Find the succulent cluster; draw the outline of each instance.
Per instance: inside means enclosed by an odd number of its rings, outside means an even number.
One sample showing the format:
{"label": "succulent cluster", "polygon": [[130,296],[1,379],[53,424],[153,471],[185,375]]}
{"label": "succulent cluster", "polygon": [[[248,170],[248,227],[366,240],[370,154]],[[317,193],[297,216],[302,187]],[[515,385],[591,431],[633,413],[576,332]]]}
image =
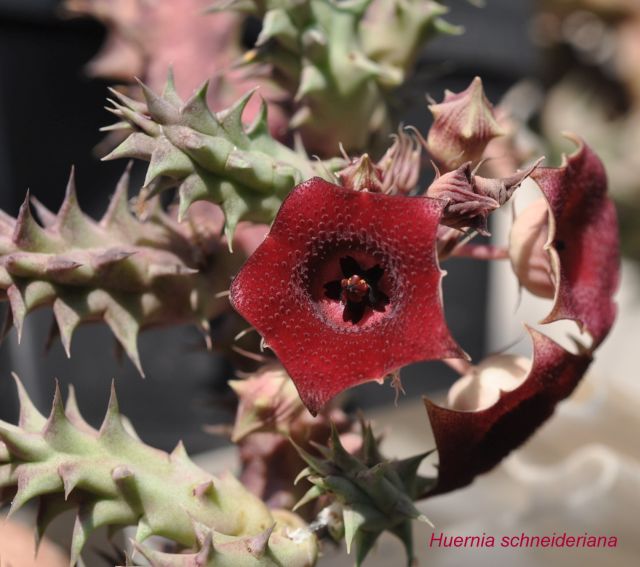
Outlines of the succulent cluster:
{"label": "succulent cluster", "polygon": [[316,446],[323,456],[315,457],[300,447],[295,447],[308,466],[298,475],[297,480],[306,479],[313,485],[296,505],[295,510],[324,495],[331,494],[333,503],[320,514],[319,520],[324,522],[332,537],[345,540],[347,553],[355,543],[356,565],[360,566],[382,532],[389,531],[401,539],[407,554],[408,564],[412,564],[413,557],[412,521],[417,520],[432,524],[415,506],[413,501],[425,495],[434,483],[434,479],[418,475],[418,467],[429,452],[401,460],[389,460],[382,456],[370,425],[362,423],[362,437],[361,450],[354,452],[347,451],[343,445],[336,429],[332,429],[329,448]]}
{"label": "succulent cluster", "polygon": [[295,152],[272,138],[267,127],[267,110],[264,104],[260,113],[248,128],[242,122],[243,112],[253,93],[248,93],[225,110],[215,113],[209,109],[206,99],[207,82],[184,103],[177,94],[171,75],[161,96],[142,85],[146,102],[141,103],[115,91],[112,112],[122,121],[109,128],[124,130],[129,136],[104,159],[128,157],[150,161],[144,185],[145,196],[153,196],[166,189],[179,186],[179,219],[183,218],[190,205],[195,201],[204,200],[220,205],[225,217],[225,233],[230,244],[237,224],[243,220],[269,222],[274,216],[287,193],[298,183],[313,174],[314,170],[306,155]]}
{"label": "succulent cluster", "polygon": [[[169,454],[150,447],[140,441],[128,422],[120,415],[113,387],[106,415],[99,431],[84,422],[71,391],[65,408],[58,388],[49,417],[44,417],[34,406],[20,382],[16,379],[20,401],[20,420],[18,426],[0,422],[1,499],[11,501],[10,515],[31,500],[38,500],[38,537],[42,537],[50,522],[63,512],[71,509],[77,511],[71,546],[71,566],[75,565],[88,538],[99,527],[136,526],[135,545],[154,567],[194,565],[243,565],[270,566],[276,564],[307,566],[315,561],[316,539],[291,512],[270,511],[260,500],[249,492],[231,474],[215,477],[199,468],[190,460],[181,443]],[[184,549],[196,548],[192,564],[188,553],[163,554],[144,548],[144,541],[154,535],[163,536]],[[292,536],[295,529],[304,531]]]}
{"label": "succulent cluster", "polygon": [[[423,43],[436,33],[456,31],[440,19],[445,10],[437,2],[416,0],[231,0],[214,4],[214,12],[232,10],[257,18],[262,26],[254,47],[242,56],[254,78],[258,67],[287,94],[286,107],[307,148],[319,153],[324,161],[311,161],[302,146],[271,132],[264,100],[249,121],[244,111],[254,98],[252,90],[223,107],[204,85],[183,101],[171,75],[161,95],[140,82],[143,101],[115,89],[110,111],[121,120],[107,129],[125,135],[106,159],[133,158],[148,162],[146,177],[133,202],[128,199],[128,173],[123,177],[103,219],[94,222],[80,210],[72,176],[63,205],[56,215],[33,200],[40,222],[34,220],[28,196],[16,218],[0,215],[0,288],[18,332],[28,312],[50,304],[67,353],[76,327],[85,321],[105,321],[135,364],[141,367],[136,345],[138,331],[150,326],[195,322],[209,337],[209,321],[234,308],[261,338],[263,351],[246,353],[263,366],[228,383],[239,398],[235,422],[228,430],[240,453],[240,482],[230,475],[212,476],[193,464],[180,444],[170,455],[144,445],[120,415],[114,393],[99,431],[84,422],[71,392],[65,408],[58,389],[49,418],[40,415],[18,381],[21,412],[18,426],[0,421],[0,493],[13,512],[31,500],[39,501],[38,534],[65,509],[77,510],[70,560],[75,565],[90,534],[99,526],[137,526],[129,566],[141,557],[153,567],[310,566],[316,563],[320,538],[344,539],[360,566],[382,532],[396,534],[413,562],[412,520],[427,521],[415,502],[468,485],[528,438],[575,388],[613,324],[616,308],[612,298],[618,283],[617,223],[602,163],[588,146],[576,137],[577,150],[558,167],[542,167],[538,158],[497,177],[482,170],[489,143],[506,132],[478,77],[461,93],[446,92],[443,102],[429,105],[435,121],[427,134],[404,128],[392,136],[392,94],[407,81]],[[459,257],[510,261],[520,286],[554,302],[543,324],[568,318],[592,338],[573,353],[531,328],[532,360],[501,353],[474,364],[449,331],[443,307],[441,262]],[[400,368],[419,360],[445,360],[462,371],[444,406],[424,398],[439,458],[437,476],[425,478],[417,470],[430,451],[402,460],[383,457],[371,427],[342,411],[338,394],[367,381],[389,379],[400,392]],[[489,215],[507,204],[524,181],[537,183],[543,198],[514,219],[509,247],[473,243],[475,235],[489,236]],[[435,180],[425,188],[419,182],[425,152],[437,166]],[[134,36],[137,49],[159,39],[150,32]],[[100,1],[69,2],[71,8],[95,10]],[[160,2],[140,13],[159,23]],[[156,550],[149,536],[170,539],[170,548]],[[161,199],[173,188],[176,198],[167,208]],[[128,29],[145,27],[134,17]]]}
{"label": "succulent cluster", "polygon": [[268,365],[241,380],[228,381],[230,386],[238,396],[238,407],[230,438],[238,447],[242,471],[240,478],[243,484],[271,506],[291,509],[305,491],[300,485],[295,485],[294,481],[304,464],[292,443],[307,450],[312,450],[312,443],[325,443],[332,427],[339,431],[345,444],[355,451],[360,444],[360,438],[353,430],[352,420],[335,404],[327,405],[318,416],[311,416],[298,396],[295,386],[286,372],[278,365]]}
{"label": "succulent cluster", "polygon": [[[69,14],[93,16],[106,24],[111,32],[103,49],[90,66],[90,73],[130,83],[134,76],[141,77],[154,89],[160,89],[162,78],[172,64],[179,72],[178,93],[188,93],[206,78],[213,82],[208,101],[216,107],[226,107],[252,86],[258,85],[271,110],[269,124],[273,134],[282,141],[297,131],[309,151],[324,156],[334,156],[340,143],[351,152],[383,146],[396,120],[396,95],[412,78],[418,56],[428,41],[439,34],[456,34],[463,30],[442,19],[449,9],[434,0],[294,0],[278,1],[180,0],[179,4],[158,1],[145,4],[137,0],[120,0],[113,4],[99,0],[65,0]],[[246,115],[251,121],[260,111],[254,103]],[[257,25],[259,32],[254,37],[248,32]]]}
{"label": "succulent cluster", "polygon": [[[129,176],[128,170],[120,180],[106,212],[98,222],[90,218],[79,208],[73,172],[69,181],[64,201],[56,215],[48,210],[38,201],[27,196],[16,219],[2,213],[0,220],[0,291],[11,307],[5,333],[14,324],[20,337],[24,319],[28,313],[45,305],[52,305],[59,335],[66,352],[70,355],[72,336],[78,326],[84,322],[104,321],[112,330],[120,345],[142,373],[137,347],[138,332],[146,327],[190,323],[198,325],[209,343],[209,320],[228,310],[228,303],[215,295],[226,289],[231,278],[255,245],[257,228],[244,224],[236,239],[236,253],[232,255],[221,233],[223,218],[213,205],[203,203],[186,223],[178,223],[174,215],[163,211],[156,198],[147,204],[144,223],[130,211],[128,196]],[[41,222],[36,221],[31,211],[33,203]]]}
{"label": "succulent cluster", "polygon": [[453,33],[458,29],[449,25],[440,17],[448,10],[433,0],[359,0],[343,2],[331,0],[229,2],[224,0],[213,5],[225,10],[234,9],[252,14],[262,20],[262,28],[254,48],[244,55],[244,61],[252,65],[268,66],[271,78],[291,97],[293,110],[290,126],[301,131],[303,139],[310,150],[325,155],[332,155],[340,143],[351,151],[359,151],[384,142],[386,136],[392,131],[391,99],[392,93],[406,82],[422,47],[430,38],[442,32]]}

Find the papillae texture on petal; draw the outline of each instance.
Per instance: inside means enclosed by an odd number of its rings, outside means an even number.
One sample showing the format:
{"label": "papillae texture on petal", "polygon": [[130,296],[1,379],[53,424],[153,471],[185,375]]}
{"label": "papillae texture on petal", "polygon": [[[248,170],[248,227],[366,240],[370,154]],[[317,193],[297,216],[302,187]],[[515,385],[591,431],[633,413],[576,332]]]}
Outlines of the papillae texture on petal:
{"label": "papillae texture on petal", "polygon": [[[441,296],[441,273],[436,256],[436,234],[443,207],[441,201],[352,191],[315,178],[298,186],[284,202],[266,239],[247,262],[231,286],[231,303],[263,336],[290,374],[307,408],[314,414],[328,400],[343,390],[369,380],[380,378],[412,361],[465,356],[450,334],[444,318]],[[325,284],[343,277],[339,263],[347,257],[352,257],[369,270],[378,264],[384,272],[379,284],[390,302],[378,310],[369,310],[356,324],[343,317],[343,305],[325,294]]]}
{"label": "papillae texture on petal", "polygon": [[607,179],[603,164],[593,151],[579,139],[571,138],[579,145],[578,150],[566,159],[560,168],[538,168],[532,174],[549,204],[551,216],[547,246],[556,287],[553,308],[543,323],[566,319],[574,320],[593,337],[593,348],[597,347],[608,334],[616,315],[616,305],[612,298],[619,284],[619,241],[617,219],[614,204],[607,196]]}
{"label": "papillae texture on petal", "polygon": [[534,348],[532,367],[523,383],[513,390],[501,393],[497,402],[488,408],[477,411],[461,411],[444,408],[425,398],[425,404],[434,435],[439,455],[438,482],[429,495],[441,494],[469,485],[476,476],[490,470],[512,451],[526,441],[537,428],[551,416],[558,402],[570,395],[586,371],[591,361],[591,354],[587,352],[576,355],[569,352],[546,336],[529,328]]}

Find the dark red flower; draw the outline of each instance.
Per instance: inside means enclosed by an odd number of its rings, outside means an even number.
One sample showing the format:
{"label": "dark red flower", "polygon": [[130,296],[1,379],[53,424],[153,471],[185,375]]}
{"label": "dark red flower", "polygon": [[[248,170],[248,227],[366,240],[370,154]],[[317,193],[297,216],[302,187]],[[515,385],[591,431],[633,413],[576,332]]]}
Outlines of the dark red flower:
{"label": "dark red flower", "polygon": [[499,392],[498,399],[490,406],[476,411],[451,409],[439,406],[425,398],[425,404],[437,446],[439,458],[437,485],[428,494],[433,495],[448,492],[470,484],[477,475],[489,471],[514,449],[524,443],[543,422],[550,417],[559,402],[570,395],[586,371],[592,359],[589,350],[576,355],[567,351],[548,337],[529,328],[534,347],[532,366],[521,384],[513,390]]}
{"label": "dark red flower", "polygon": [[613,297],[619,283],[619,243],[617,219],[614,203],[608,198],[606,173],[602,163],[596,154],[578,138],[570,137],[578,146],[578,150],[563,161],[563,166],[556,168],[539,168],[531,174],[547,200],[554,221],[549,225],[548,246],[551,269],[556,287],[552,311],[542,323],[548,323],[562,319],[575,320],[582,330],[588,331],[593,338],[593,348],[600,344],[609,332],[615,318],[617,309]]}
{"label": "dark red flower", "polygon": [[465,356],[450,334],[443,315],[440,284],[442,275],[436,257],[436,234],[443,207],[443,202],[426,198],[395,196],[349,190],[315,178],[296,187],[283,204],[266,239],[249,259],[231,285],[231,300],[234,306],[265,338],[293,379],[305,405],[314,413],[328,400],[341,391],[366,381],[381,378],[412,361]]}
{"label": "dark red flower", "polygon": [[[450,399],[459,402],[448,409],[424,399],[439,453],[438,481],[430,495],[447,492],[469,484],[478,475],[491,469],[512,450],[524,442],[552,413],[558,402],[570,395],[588,368],[593,352],[607,335],[615,319],[616,307],[613,297],[619,278],[618,232],[614,205],[608,197],[606,175],[601,161],[581,140],[572,138],[580,147],[558,168],[536,168],[531,176],[541,188],[546,203],[536,203],[525,210],[524,218],[514,224],[511,241],[511,257],[519,281],[534,294],[554,297],[553,309],[542,323],[548,323],[561,319],[574,320],[594,338],[589,348],[579,345],[579,354],[572,354],[544,335],[530,329],[534,347],[533,362],[526,375],[522,364],[512,364],[508,372],[513,374],[507,382],[523,378],[516,388],[504,388],[496,378],[508,371],[504,366],[491,376],[485,372],[498,362],[496,356],[471,369],[450,391]],[[482,392],[486,385],[491,391]]]}

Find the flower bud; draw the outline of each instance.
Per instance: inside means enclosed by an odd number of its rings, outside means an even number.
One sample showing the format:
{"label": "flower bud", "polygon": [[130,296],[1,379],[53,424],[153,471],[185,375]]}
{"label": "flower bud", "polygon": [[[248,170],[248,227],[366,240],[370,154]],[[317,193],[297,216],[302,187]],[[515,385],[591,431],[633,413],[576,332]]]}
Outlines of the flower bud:
{"label": "flower bud", "polygon": [[[350,164],[337,173],[341,183],[344,187],[360,191],[364,190],[379,193],[406,195],[415,189],[420,174],[422,149],[416,138],[418,134],[412,135],[400,129],[393,137],[393,142],[379,161],[375,163],[371,160],[368,154],[350,160]],[[344,158],[350,159],[345,154]]]}
{"label": "flower bud", "polygon": [[253,376],[244,380],[229,380],[229,385],[239,397],[239,404],[231,440],[237,443],[252,433],[259,431],[276,431],[288,435],[290,424],[304,409],[293,383],[284,370],[278,366],[267,366]]}
{"label": "flower bud", "polygon": [[434,121],[426,141],[426,148],[439,165],[448,171],[452,170],[467,162],[478,163],[490,140],[505,133],[496,118],[492,104],[488,100],[484,93],[481,79],[477,76],[465,91],[459,93],[445,92],[445,97],[442,103],[429,105],[429,109],[433,113]]}
{"label": "flower bud", "polygon": [[343,187],[358,191],[368,191],[378,193],[382,192],[382,169],[372,161],[368,154],[365,153],[358,158],[352,159],[348,165],[338,172],[338,177]]}
{"label": "flower bud", "polygon": [[377,164],[382,171],[383,181],[383,192],[393,194],[409,194],[416,186],[420,174],[422,149],[415,136],[399,129],[397,134],[392,136],[395,141],[389,148]]}

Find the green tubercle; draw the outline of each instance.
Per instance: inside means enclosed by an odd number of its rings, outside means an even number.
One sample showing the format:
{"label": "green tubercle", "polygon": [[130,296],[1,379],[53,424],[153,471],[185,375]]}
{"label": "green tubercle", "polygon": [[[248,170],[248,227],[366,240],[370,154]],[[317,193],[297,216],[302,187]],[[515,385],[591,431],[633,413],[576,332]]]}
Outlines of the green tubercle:
{"label": "green tubercle", "polygon": [[178,187],[181,219],[194,201],[205,200],[220,205],[225,215],[225,232],[230,242],[239,221],[244,220],[268,223],[272,221],[283,199],[295,185],[317,174],[307,156],[290,149],[273,139],[268,132],[266,105],[263,100],[259,114],[251,125],[245,126],[242,121],[244,109],[255,91],[249,92],[228,109],[215,113],[208,108],[206,98],[206,83],[185,103],[177,96],[171,75],[164,92],[160,96],[141,83],[146,103],[137,102],[115,91],[111,111],[122,120],[121,127],[131,133],[125,141],[104,158],[108,160],[123,157],[142,159],[149,162],[145,183],[145,193],[150,196],[172,187]]}
{"label": "green tubercle", "polygon": [[203,561],[189,563],[191,554],[175,554],[172,562],[165,561],[159,553],[144,551],[158,566],[211,565],[243,565],[259,567],[276,566],[278,560],[291,567],[313,565],[316,555],[316,540],[299,518],[289,513],[270,512],[262,501],[250,493],[230,474],[214,476],[196,466],[189,458],[181,443],[169,454],[150,447],[140,441],[120,414],[114,389],[100,430],[95,430],[82,419],[72,395],[64,408],[58,387],[49,417],[41,415],[30,400],[20,382],[16,378],[21,406],[19,426],[0,421],[0,488],[3,499],[11,501],[10,515],[32,499],[39,502],[38,534],[41,538],[50,521],[63,511],[74,508],[77,512],[71,547],[71,566],[75,565],[88,538],[99,527],[137,526],[135,545],[143,550],[142,543],[152,535],[164,536],[184,548],[196,548]]}
{"label": "green tubercle", "polygon": [[[197,223],[178,223],[161,210],[156,199],[148,204],[147,219],[143,222],[129,211],[128,195],[129,174],[127,170],[118,185],[107,210],[100,221],[95,221],[84,214],[78,203],[73,172],[69,181],[64,201],[56,215],[37,201],[26,198],[16,220],[4,213],[0,216],[0,297],[10,303],[9,315],[20,337],[24,320],[28,313],[44,305],[52,306],[59,334],[66,353],[70,354],[72,336],[80,324],[93,321],[104,321],[142,374],[136,339],[140,330],[150,326],[186,323],[194,323],[207,334],[208,320],[228,309],[227,301],[216,299],[215,294],[227,288],[229,281],[247,256],[241,252],[231,256],[221,234],[221,216],[215,205],[203,204],[211,209],[200,215]],[[32,203],[41,219],[39,224],[31,214]]]}
{"label": "green tubercle", "polygon": [[409,566],[413,564],[413,548],[411,522],[415,520],[431,523],[415,506],[414,502],[435,479],[418,476],[418,466],[430,452],[401,460],[387,460],[379,453],[378,442],[369,425],[363,424],[363,441],[361,450],[356,454],[351,454],[344,449],[336,429],[332,429],[330,449],[317,445],[316,449],[322,454],[321,458],[313,456],[298,446],[297,451],[308,466],[299,475],[295,482],[305,478],[313,485],[296,506],[294,510],[323,495],[329,494],[334,497],[333,508],[341,514],[342,520],[336,531],[338,536],[344,536],[348,553],[355,546],[356,565],[360,566],[382,532],[389,531],[398,537],[405,546]]}
{"label": "green tubercle", "polygon": [[250,12],[262,19],[262,30],[254,48],[243,57],[244,64],[267,64],[272,69],[271,78],[292,97],[295,106],[290,126],[300,131],[307,148],[326,157],[337,155],[340,143],[350,152],[376,151],[391,132],[391,101],[396,90],[406,82],[414,67],[419,52],[430,39],[441,33],[460,33],[460,29],[446,23],[441,17],[448,9],[433,0],[260,0],[236,2],[224,0],[215,4],[215,8]]}

